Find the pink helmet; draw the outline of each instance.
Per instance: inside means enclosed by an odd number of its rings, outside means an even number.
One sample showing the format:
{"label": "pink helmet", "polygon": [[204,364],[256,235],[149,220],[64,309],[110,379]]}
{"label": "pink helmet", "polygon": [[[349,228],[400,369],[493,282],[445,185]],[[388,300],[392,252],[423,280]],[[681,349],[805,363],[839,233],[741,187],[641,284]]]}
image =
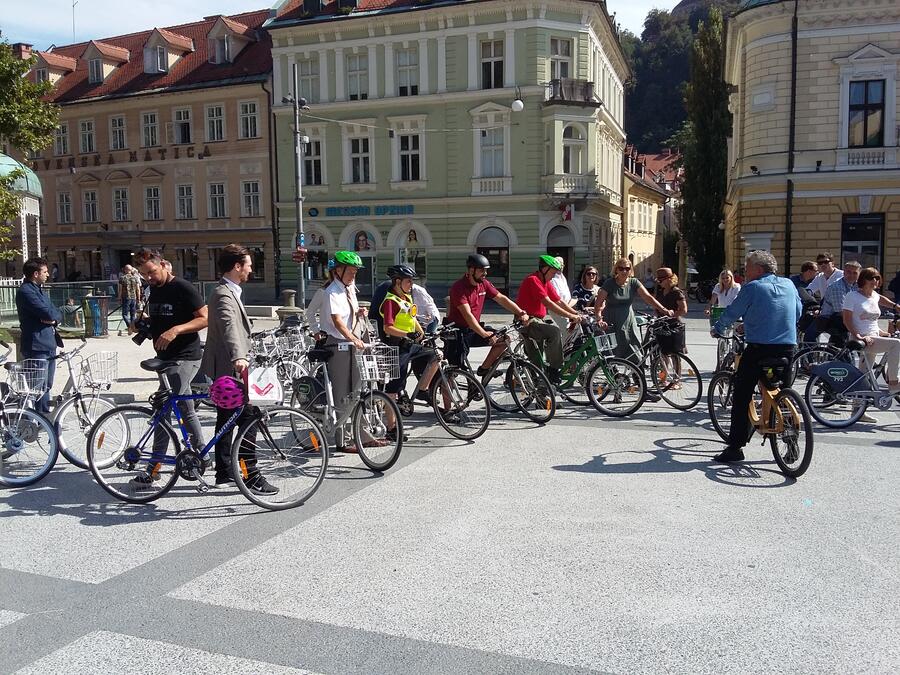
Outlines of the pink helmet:
{"label": "pink helmet", "polygon": [[237,378],[230,376],[222,376],[215,380],[209,389],[209,396],[212,402],[217,408],[228,409],[235,409],[240,407],[246,403],[246,397],[243,383]]}

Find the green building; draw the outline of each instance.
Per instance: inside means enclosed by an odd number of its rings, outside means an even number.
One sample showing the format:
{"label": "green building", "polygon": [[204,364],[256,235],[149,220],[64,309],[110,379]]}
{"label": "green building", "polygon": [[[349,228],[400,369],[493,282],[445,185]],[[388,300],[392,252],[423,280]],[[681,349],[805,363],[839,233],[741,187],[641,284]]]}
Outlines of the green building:
{"label": "green building", "polygon": [[604,3],[595,0],[509,1],[347,0],[287,0],[265,25],[272,37],[277,205],[282,287],[296,286],[298,266],[290,260],[295,241],[293,108],[289,100],[296,65],[299,91],[310,107],[302,113],[301,133],[309,139],[302,151],[303,211],[311,295],[331,253],[340,247],[359,251],[368,265],[358,279],[363,296],[384,277],[384,269],[398,261],[411,262],[437,297],[464,272],[465,255],[477,250],[492,260],[491,278],[497,286],[514,294],[522,278],[535,268],[536,255],[548,251],[565,257],[570,281],[588,261],[607,269],[622,251],[623,83],[630,73]]}

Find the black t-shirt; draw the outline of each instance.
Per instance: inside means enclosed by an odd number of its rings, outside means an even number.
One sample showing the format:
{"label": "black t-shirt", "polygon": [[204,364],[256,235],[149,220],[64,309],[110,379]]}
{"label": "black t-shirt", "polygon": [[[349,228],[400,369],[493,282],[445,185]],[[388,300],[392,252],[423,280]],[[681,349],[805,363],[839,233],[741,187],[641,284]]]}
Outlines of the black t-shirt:
{"label": "black t-shirt", "polygon": [[[150,319],[150,331],[154,342],[163,333],[173,327],[193,320],[195,312],[206,304],[200,294],[192,284],[180,278],[174,278],[164,285],[151,288],[148,303],[148,312]],[[164,351],[158,353],[158,357],[165,360],[199,360],[201,356],[201,343],[198,333],[186,333],[176,337]]]}

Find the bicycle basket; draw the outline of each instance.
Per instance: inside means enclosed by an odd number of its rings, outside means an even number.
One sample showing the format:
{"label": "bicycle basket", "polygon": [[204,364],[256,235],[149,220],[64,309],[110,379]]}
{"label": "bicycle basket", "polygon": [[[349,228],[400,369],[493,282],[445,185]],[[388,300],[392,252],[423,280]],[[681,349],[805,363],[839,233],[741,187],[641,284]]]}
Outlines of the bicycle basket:
{"label": "bicycle basket", "polygon": [[718,320],[721,317],[725,310],[725,308],[719,306],[710,308],[710,314],[709,318],[710,326],[713,327]]}
{"label": "bicycle basket", "polygon": [[593,336],[593,338],[598,351],[602,353],[611,352],[617,347],[617,341],[614,333],[600,333]]}
{"label": "bicycle basket", "polygon": [[19,362],[7,364],[9,375],[8,385],[14,393],[24,396],[35,397],[43,396],[46,386],[48,371],[48,361],[43,359],[25,359]]}
{"label": "bicycle basket", "polygon": [[362,380],[370,382],[386,382],[400,377],[398,348],[382,344],[376,344],[362,352],[355,355]]}
{"label": "bicycle basket", "polygon": [[99,386],[110,385],[116,381],[117,377],[117,353],[110,351],[102,351],[87,357],[82,364],[82,374],[88,385]]}
{"label": "bicycle basket", "polygon": [[276,343],[280,351],[285,354],[297,353],[302,351],[306,351],[307,347],[306,342],[302,334],[293,332],[288,332],[276,338]]}

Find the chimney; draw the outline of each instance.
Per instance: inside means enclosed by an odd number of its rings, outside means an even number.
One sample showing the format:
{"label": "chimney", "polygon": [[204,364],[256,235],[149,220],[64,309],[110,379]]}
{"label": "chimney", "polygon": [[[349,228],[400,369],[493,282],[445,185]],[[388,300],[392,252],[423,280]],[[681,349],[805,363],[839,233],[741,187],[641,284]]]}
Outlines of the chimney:
{"label": "chimney", "polygon": [[27,60],[31,58],[32,54],[32,45],[25,43],[14,43],[12,46],[14,57],[20,60]]}

